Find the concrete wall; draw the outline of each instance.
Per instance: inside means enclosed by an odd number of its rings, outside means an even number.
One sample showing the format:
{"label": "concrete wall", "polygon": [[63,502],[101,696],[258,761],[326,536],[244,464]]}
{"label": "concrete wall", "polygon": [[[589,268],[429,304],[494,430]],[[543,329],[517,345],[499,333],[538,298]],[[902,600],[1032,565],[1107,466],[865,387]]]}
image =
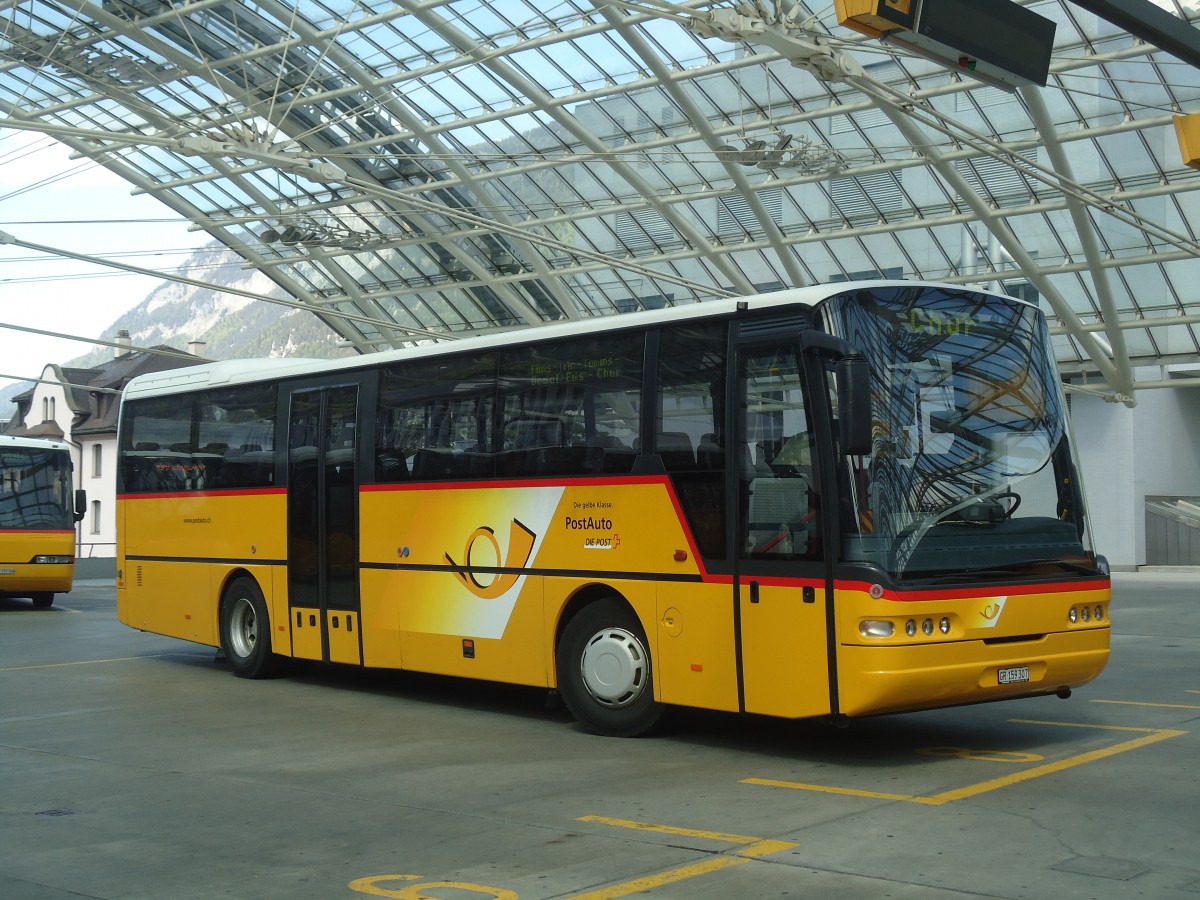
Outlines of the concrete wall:
{"label": "concrete wall", "polygon": [[[1146,563],[1145,502],[1146,495],[1200,496],[1200,390],[1193,388],[1144,390],[1137,394],[1138,405],[1131,409],[1084,394],[1072,395],[1072,424],[1080,456],[1094,543],[1098,552],[1107,556],[1114,569],[1131,570]],[[1159,378],[1157,371],[1143,378]]]}

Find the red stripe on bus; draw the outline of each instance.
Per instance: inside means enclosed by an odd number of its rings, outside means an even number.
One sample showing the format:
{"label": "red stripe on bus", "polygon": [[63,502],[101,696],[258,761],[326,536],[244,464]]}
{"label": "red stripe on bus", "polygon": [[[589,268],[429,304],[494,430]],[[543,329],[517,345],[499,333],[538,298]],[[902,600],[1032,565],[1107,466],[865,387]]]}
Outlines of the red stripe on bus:
{"label": "red stripe on bus", "polygon": [[[1022,584],[1007,583],[988,586],[962,586],[932,590],[915,589],[895,591],[886,589],[881,599],[894,602],[917,602],[956,599],[967,600],[995,596],[1001,592],[1007,596],[1041,593],[1073,593],[1100,590],[1105,587],[1105,583],[1094,581],[1068,581],[1064,582],[1041,582]],[[837,582],[836,587],[845,590],[856,590],[868,593],[870,586],[867,582],[853,582]]]}
{"label": "red stripe on bus", "polygon": [[367,484],[360,486],[360,492],[466,490],[475,490],[499,488],[561,487],[565,488],[639,484],[670,483],[667,475],[656,474],[641,476],[600,476],[563,480],[522,478],[510,479],[425,481],[413,481]]}

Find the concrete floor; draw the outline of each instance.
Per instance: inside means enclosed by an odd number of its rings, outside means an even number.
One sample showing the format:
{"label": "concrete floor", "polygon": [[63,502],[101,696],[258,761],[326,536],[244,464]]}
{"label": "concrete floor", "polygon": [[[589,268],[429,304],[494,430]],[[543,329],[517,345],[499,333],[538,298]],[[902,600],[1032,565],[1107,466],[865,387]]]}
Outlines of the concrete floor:
{"label": "concrete floor", "polygon": [[236,679],[204,648],[132,631],[117,623],[111,582],[85,580],[48,610],[34,610],[27,600],[0,600],[0,897],[10,900],[77,898],[314,898],[344,900],[367,896],[436,900],[475,898],[721,898],[1200,898],[1200,753],[1200,592],[1195,574],[1116,574],[1114,657],[1102,678],[1067,701],[1048,698],[866,721],[847,728],[681,712],[661,735],[633,741],[586,735],[539,692],[404,675],[305,668],[287,678],[257,682]]}

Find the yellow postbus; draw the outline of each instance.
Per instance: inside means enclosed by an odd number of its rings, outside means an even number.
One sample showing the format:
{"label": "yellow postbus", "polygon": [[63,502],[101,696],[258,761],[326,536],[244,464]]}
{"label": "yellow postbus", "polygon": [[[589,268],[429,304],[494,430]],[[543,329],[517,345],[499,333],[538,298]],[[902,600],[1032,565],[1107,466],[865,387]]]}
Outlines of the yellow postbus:
{"label": "yellow postbus", "polygon": [[120,428],[118,607],[120,620],[135,628],[220,647],[236,675],[262,677],[290,658],[500,681],[555,689],[586,728],[605,735],[640,735],[671,705],[789,717],[853,717],[1070,691],[1099,675],[1109,655],[1108,564],[1093,551],[1065,404],[1044,320],[1036,306],[1005,296],[931,284],[878,281],[830,285],[467,338],[340,361],[230,361],[138,377],[125,390]]}
{"label": "yellow postbus", "polygon": [[72,462],[68,445],[59,441],[0,435],[0,596],[30,597],[35,607],[51,607],[55,593],[70,592],[73,582],[76,534],[74,526],[86,510],[86,496],[82,491],[72,492]]}

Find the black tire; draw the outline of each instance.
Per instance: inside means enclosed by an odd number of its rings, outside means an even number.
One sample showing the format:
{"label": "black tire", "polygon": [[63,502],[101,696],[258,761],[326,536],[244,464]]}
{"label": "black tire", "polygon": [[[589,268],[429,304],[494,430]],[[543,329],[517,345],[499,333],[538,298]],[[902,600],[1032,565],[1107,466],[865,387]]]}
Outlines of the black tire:
{"label": "black tire", "polygon": [[221,648],[234,674],[244,678],[264,678],[275,674],[280,670],[282,661],[271,649],[271,626],[264,597],[256,582],[250,577],[243,576],[232,580],[222,597],[219,616]]}
{"label": "black tire", "polygon": [[54,596],[54,592],[39,592],[33,594],[31,598],[34,607],[41,609],[50,608],[53,604]]}
{"label": "black tire", "polygon": [[624,602],[615,598],[604,598],[585,607],[570,620],[562,634],[556,652],[559,691],[569,711],[587,730],[600,735],[616,737],[635,737],[646,733],[658,722],[664,707],[654,700],[651,661],[645,633],[637,617]]}

